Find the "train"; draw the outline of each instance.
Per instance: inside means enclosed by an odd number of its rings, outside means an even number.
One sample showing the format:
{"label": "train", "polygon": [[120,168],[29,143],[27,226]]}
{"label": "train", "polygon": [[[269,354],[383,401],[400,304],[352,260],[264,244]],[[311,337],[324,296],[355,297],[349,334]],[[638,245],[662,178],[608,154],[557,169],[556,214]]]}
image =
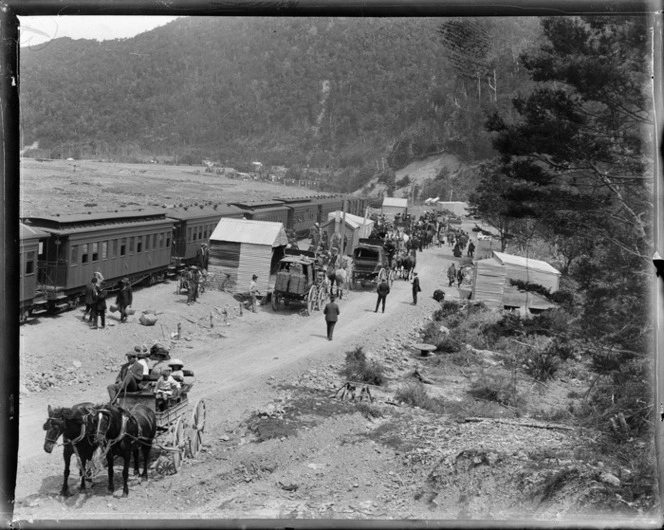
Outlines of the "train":
{"label": "train", "polygon": [[345,209],[348,213],[363,216],[369,203],[367,198],[350,195],[292,198],[278,197],[268,200],[169,207],[124,211],[28,216],[20,219],[20,271],[19,321],[24,324],[31,316],[71,309],[83,304],[86,286],[95,272],[100,272],[104,278],[104,283],[112,288],[123,278],[129,278],[132,285],[143,284],[152,285],[174,276],[182,267],[194,263],[201,245],[207,241],[222,217],[280,222],[299,237],[307,237],[312,224],[327,221],[328,212]]}

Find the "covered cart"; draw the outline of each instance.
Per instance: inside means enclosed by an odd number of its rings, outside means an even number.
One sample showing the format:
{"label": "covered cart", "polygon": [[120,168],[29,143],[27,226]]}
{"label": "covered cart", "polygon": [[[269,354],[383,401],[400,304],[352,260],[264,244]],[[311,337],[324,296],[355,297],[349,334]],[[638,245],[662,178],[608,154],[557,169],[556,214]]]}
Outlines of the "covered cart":
{"label": "covered cart", "polygon": [[272,310],[277,311],[282,302],[286,305],[292,302],[301,303],[306,303],[307,315],[311,314],[314,310],[320,310],[324,305],[327,295],[325,272],[319,266],[311,253],[300,251],[300,253],[288,255],[280,260],[274,288],[271,297]]}
{"label": "covered cart", "polygon": [[380,283],[385,278],[391,286],[394,280],[394,272],[390,267],[389,258],[384,247],[384,243],[382,239],[368,239],[360,239],[359,245],[353,250],[353,266],[351,286],[355,288],[358,281],[363,287],[366,282]]}

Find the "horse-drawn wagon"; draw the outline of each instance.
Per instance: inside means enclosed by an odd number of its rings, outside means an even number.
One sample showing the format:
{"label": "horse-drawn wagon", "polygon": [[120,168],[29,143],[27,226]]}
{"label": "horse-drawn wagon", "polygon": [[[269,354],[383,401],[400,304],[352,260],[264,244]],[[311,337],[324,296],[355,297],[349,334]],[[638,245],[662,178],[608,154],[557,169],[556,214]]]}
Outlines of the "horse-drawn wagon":
{"label": "horse-drawn wagon", "polygon": [[385,278],[391,286],[394,280],[395,275],[393,270],[390,266],[390,262],[389,257],[384,247],[384,243],[382,239],[367,239],[359,239],[359,245],[353,250],[353,267],[351,280],[351,284],[354,288],[358,282],[363,286],[365,282],[372,282],[379,283]]}
{"label": "horse-drawn wagon", "polygon": [[179,390],[166,400],[164,410],[158,410],[156,397],[151,386],[146,387],[137,392],[121,392],[118,396],[116,404],[124,409],[130,411],[138,405],[144,405],[155,412],[157,430],[156,437],[157,441],[162,440],[158,447],[169,452],[172,457],[174,471],[179,471],[184,456],[195,458],[201,450],[206,417],[206,410],[205,403],[202,399],[198,400],[193,408],[190,422],[187,417],[189,406],[188,394],[195,381],[193,371],[184,370],[185,379]]}
{"label": "horse-drawn wagon", "polygon": [[328,296],[325,275],[325,271],[319,267],[312,254],[300,250],[298,254],[287,255],[280,260],[274,288],[271,295],[271,304],[274,311],[278,310],[281,302],[287,305],[293,302],[305,302],[308,316],[314,311],[322,309]]}

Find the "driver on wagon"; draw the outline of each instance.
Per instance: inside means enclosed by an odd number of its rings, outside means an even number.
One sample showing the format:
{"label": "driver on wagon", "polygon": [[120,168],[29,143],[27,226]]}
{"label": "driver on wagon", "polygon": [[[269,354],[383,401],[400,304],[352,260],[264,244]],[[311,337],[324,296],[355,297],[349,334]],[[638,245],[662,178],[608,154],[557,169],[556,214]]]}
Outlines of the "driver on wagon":
{"label": "driver on wagon", "polygon": [[138,384],[143,378],[143,366],[137,362],[138,356],[138,352],[132,350],[126,354],[127,358],[127,362],[123,364],[117,377],[115,383],[107,387],[111,402],[114,402],[118,394],[123,391],[131,392],[135,392],[139,390]]}

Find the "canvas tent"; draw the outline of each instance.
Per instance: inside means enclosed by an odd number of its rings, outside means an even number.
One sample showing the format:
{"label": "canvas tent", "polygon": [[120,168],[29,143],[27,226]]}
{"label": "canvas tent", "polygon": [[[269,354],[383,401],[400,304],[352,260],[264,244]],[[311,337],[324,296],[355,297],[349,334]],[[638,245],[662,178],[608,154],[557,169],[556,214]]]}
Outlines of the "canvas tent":
{"label": "canvas tent", "polygon": [[385,197],[383,200],[381,212],[384,215],[394,217],[398,213],[403,215],[407,214],[408,200],[404,198]]}
{"label": "canvas tent", "polygon": [[491,258],[476,261],[474,271],[471,299],[482,301],[489,307],[499,309],[506,307],[519,308],[525,310],[542,310],[556,306],[538,293],[519,291],[516,286],[512,285],[510,280],[518,280],[543,286],[553,292],[558,290],[559,280],[561,273],[546,262],[494,251]]}
{"label": "canvas tent", "polygon": [[267,293],[269,286],[270,274],[284,254],[284,249],[288,242],[283,223],[227,218],[222,218],[210,236],[209,245],[209,264],[208,273],[213,274],[218,274],[223,278],[226,274],[230,274],[226,287],[235,292],[244,292],[248,291],[253,273],[259,276],[257,283],[259,291]]}
{"label": "canvas tent", "polygon": [[360,238],[368,238],[373,230],[374,222],[370,219],[346,213],[345,218],[345,225],[343,221],[344,217],[341,211],[337,211],[328,213],[328,220],[322,223],[321,230],[328,233],[328,241],[332,241],[332,236],[335,231],[336,220],[337,214],[339,217],[339,233],[347,238],[347,243],[344,254],[348,255],[352,255],[353,250],[357,247]]}
{"label": "canvas tent", "polygon": [[442,202],[440,201],[435,204],[436,208],[440,211],[446,210],[451,212],[457,216],[463,217],[468,215],[467,208],[467,203],[459,201],[452,201]]}

